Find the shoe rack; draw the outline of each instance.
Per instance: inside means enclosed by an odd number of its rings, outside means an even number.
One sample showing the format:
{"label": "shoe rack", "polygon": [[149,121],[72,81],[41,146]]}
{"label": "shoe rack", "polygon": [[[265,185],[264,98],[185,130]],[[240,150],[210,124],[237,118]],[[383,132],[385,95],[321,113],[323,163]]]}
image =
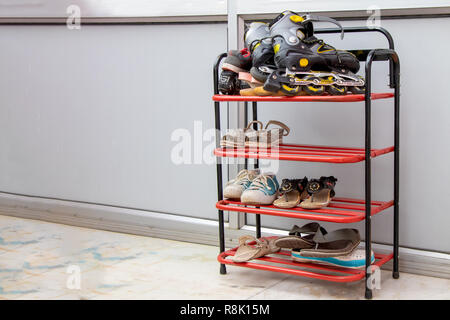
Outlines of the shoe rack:
{"label": "shoe rack", "polygon": [[[371,264],[380,267],[388,261],[393,260],[393,278],[399,278],[399,115],[400,108],[399,77],[400,68],[398,55],[394,50],[394,42],[389,32],[384,28],[348,27],[343,30],[348,34],[366,32],[380,32],[388,41],[388,49],[361,49],[349,50],[357,56],[360,61],[365,61],[365,93],[336,96],[316,96],[274,97],[240,96],[220,95],[218,90],[219,66],[226,53],[219,55],[214,65],[214,94],[213,99],[215,108],[216,146],[214,153],[217,157],[218,215],[219,221],[220,253],[217,258],[220,263],[220,274],[226,274],[226,265],[230,265],[276,272],[337,282],[351,282],[365,279],[365,298],[372,299],[372,291],[369,284],[370,272],[366,272]],[[248,102],[252,102],[252,112],[253,120],[257,120],[257,102],[296,102],[300,103],[338,102],[353,103],[364,102],[365,110],[365,146],[361,148],[283,144],[276,151],[268,149],[228,149],[220,147],[220,106],[223,101],[245,101],[245,112],[248,113]],[[288,209],[281,209],[272,205],[250,206],[237,202],[223,199],[222,157],[233,157],[249,159],[274,159],[288,161],[321,162],[326,163],[350,163],[365,162],[365,199],[334,198],[329,206],[316,210],[306,210],[299,207]],[[341,223],[365,222],[365,234],[366,268],[362,270],[338,267],[333,267],[309,263],[301,263],[291,260],[289,251],[285,250],[244,263],[236,263],[227,258],[233,255],[237,248],[225,250],[224,219],[223,211],[243,212],[256,215],[256,237],[261,238],[261,215],[269,215],[290,218]],[[379,149],[371,149],[371,112],[372,100],[392,99],[394,104],[394,145]],[[371,194],[371,159],[394,152],[394,171],[393,180],[394,188],[393,201],[373,201]],[[379,254],[375,252],[375,263],[371,263],[371,218],[393,206],[393,251],[389,254]],[[373,61],[387,61],[389,65],[389,87],[394,91],[387,93],[372,93],[371,87],[372,77],[372,65]],[[340,29],[317,29],[314,33],[340,33]],[[259,160],[255,160],[255,169]]]}

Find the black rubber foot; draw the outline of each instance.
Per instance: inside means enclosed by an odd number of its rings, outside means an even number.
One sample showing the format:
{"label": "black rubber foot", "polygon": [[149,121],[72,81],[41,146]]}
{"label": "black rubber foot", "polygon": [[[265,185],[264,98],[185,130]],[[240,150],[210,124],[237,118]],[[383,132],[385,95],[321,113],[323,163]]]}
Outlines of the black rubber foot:
{"label": "black rubber foot", "polygon": [[393,278],[395,279],[399,279],[400,276],[398,271],[394,271],[393,274]]}
{"label": "black rubber foot", "polygon": [[221,264],[220,267],[220,274],[226,274],[227,273],[226,268],[227,267],[223,264]]}
{"label": "black rubber foot", "polygon": [[365,294],[365,298],[368,299],[372,299],[372,290],[368,289],[366,289]]}

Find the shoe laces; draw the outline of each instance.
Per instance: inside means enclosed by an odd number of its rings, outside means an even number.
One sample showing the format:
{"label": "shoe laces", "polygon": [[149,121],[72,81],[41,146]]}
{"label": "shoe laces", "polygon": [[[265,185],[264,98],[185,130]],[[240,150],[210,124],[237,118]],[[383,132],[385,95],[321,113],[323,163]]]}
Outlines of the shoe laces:
{"label": "shoe laces", "polygon": [[275,183],[272,177],[265,175],[258,175],[252,182],[251,186],[248,188],[252,190],[265,189],[271,190],[272,189],[268,184],[268,179],[272,180],[272,181],[275,186]]}
{"label": "shoe laces", "polygon": [[251,182],[250,177],[249,171],[245,169],[244,169],[240,171],[235,179],[229,181],[229,184],[233,183],[234,184],[243,185],[249,182]]}

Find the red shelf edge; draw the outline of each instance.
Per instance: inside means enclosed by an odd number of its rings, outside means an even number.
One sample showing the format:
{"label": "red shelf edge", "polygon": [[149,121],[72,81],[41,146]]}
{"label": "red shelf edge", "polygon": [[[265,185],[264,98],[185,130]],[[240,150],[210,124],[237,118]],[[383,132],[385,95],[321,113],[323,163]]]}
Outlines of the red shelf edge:
{"label": "red shelf edge", "polygon": [[[335,198],[329,207],[315,210],[308,210],[298,207],[290,209],[283,209],[272,206],[262,205],[257,208],[254,206],[246,206],[239,202],[227,200],[221,200],[216,203],[216,208],[220,210],[227,211],[242,212],[254,214],[260,214],[285,217],[289,218],[331,222],[340,223],[352,223],[361,221],[365,219],[365,212],[363,207],[358,211],[352,211],[338,210],[333,208],[356,210],[354,206],[342,204],[336,205],[332,204],[335,202],[346,202],[351,203],[364,204],[364,200],[352,199]],[[385,202],[377,201],[372,201],[371,217],[385,210],[394,205],[394,200]]]}
{"label": "red shelf edge", "polygon": [[[294,260],[280,259],[266,256],[261,258],[255,259],[256,260],[282,264],[323,271],[339,273],[345,273],[350,275],[332,275],[303,270],[293,269],[292,268],[261,264],[254,262],[237,263],[227,259],[228,256],[232,256],[237,249],[236,248],[220,253],[217,258],[218,262],[225,264],[256,269],[288,274],[312,278],[335,282],[352,282],[360,280],[365,277],[365,270],[329,266],[310,263],[303,263],[292,261]],[[393,253],[387,254],[381,254],[375,253],[375,258],[376,260],[372,265],[380,267],[393,258]]]}
{"label": "red shelf edge", "polygon": [[[291,144],[281,144],[280,148],[264,149],[223,148],[222,147],[214,149],[214,155],[219,157],[240,158],[265,159],[272,160],[302,161],[307,162],[347,163],[354,163],[363,161],[365,158],[364,149],[360,148],[346,149],[342,147],[311,146],[307,146]],[[382,149],[371,149],[371,159],[394,151],[394,146],[390,146]],[[306,150],[307,148],[312,149],[320,149],[316,151],[312,150]],[[347,150],[354,150],[353,154]],[[339,149],[343,150],[339,154]]]}
{"label": "red shelf edge", "polygon": [[[353,94],[333,96],[329,95],[319,96],[291,96],[293,97],[285,96],[251,96],[229,95],[225,95],[217,94],[212,97],[213,101],[242,101],[281,102],[298,102],[302,101],[307,102],[356,102],[365,100],[365,94]],[[394,97],[394,93],[371,93],[371,100],[383,99],[390,98]]]}

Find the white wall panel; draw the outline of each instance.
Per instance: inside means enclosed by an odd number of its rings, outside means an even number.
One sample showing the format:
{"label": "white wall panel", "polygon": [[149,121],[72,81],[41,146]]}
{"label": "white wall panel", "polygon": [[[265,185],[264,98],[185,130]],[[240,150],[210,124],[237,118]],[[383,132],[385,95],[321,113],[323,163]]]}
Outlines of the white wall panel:
{"label": "white wall panel", "polygon": [[78,5],[81,9],[82,17],[142,17],[187,16],[216,15],[226,15],[227,5],[225,0],[191,0],[187,1],[171,0],[158,1],[140,0],[0,0],[0,17],[63,17],[67,16],[66,9],[71,5]]}
{"label": "white wall panel", "polygon": [[339,13],[347,11],[361,11],[365,12],[367,9],[376,7],[382,10],[401,10],[405,12],[417,9],[436,9],[432,11],[438,13],[448,9],[450,5],[449,0],[435,0],[431,1],[423,0],[415,0],[411,1],[401,0],[361,0],[357,1],[351,0],[342,0],[338,1],[330,0],[283,0],[279,1],[265,0],[237,0],[237,10],[238,14],[252,15],[255,14],[271,14],[280,12],[286,10],[291,10],[299,12],[335,12]]}
{"label": "white wall panel", "polygon": [[212,65],[218,53],[226,51],[226,24],[155,25],[83,26],[81,30],[69,30],[64,26],[0,26],[0,191],[122,206],[162,212],[215,219],[218,213],[213,208],[217,198],[215,165],[190,164],[177,166],[171,162],[171,151],[175,143],[171,141],[172,131],[181,128],[194,132],[194,120],[202,121],[203,131],[214,126],[214,118],[212,100]]}

